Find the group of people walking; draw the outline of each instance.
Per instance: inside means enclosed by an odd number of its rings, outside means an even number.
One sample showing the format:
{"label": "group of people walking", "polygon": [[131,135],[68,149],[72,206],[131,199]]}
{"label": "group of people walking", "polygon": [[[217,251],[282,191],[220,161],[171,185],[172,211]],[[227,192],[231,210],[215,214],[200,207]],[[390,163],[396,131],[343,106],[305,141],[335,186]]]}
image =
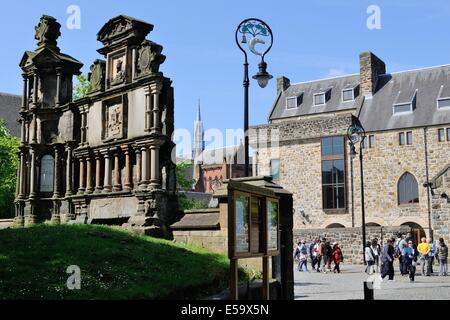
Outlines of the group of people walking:
{"label": "group of people walking", "polygon": [[[447,270],[448,248],[443,238],[440,238],[437,247],[431,239],[422,238],[420,244],[416,245],[410,233],[399,235],[398,239],[393,238],[388,240],[382,251],[381,257],[382,265],[382,271],[380,275],[380,280],[383,281],[387,276],[389,280],[394,280],[394,269],[393,264],[396,258],[399,262],[400,275],[404,276],[409,275],[410,282],[414,282],[417,266],[421,265],[421,274],[424,276],[431,276],[433,273],[433,264],[435,259],[439,260],[440,268],[439,276],[447,276],[448,272]],[[369,252],[367,245],[366,247],[366,253]],[[369,262],[366,255],[366,261]]]}
{"label": "group of people walking", "polygon": [[340,264],[343,260],[343,256],[342,251],[337,242],[332,243],[325,238],[319,238],[312,240],[308,243],[304,240],[299,241],[294,251],[294,258],[298,264],[297,271],[302,272],[309,272],[308,267],[308,256],[310,260],[312,270],[325,273],[331,272],[331,264],[334,263],[333,272],[336,273],[340,273]]}
{"label": "group of people walking", "polygon": [[[433,273],[433,265],[434,261],[438,261],[440,266],[439,276],[448,276],[447,262],[448,258],[448,248],[442,237],[436,245],[431,239],[422,238],[420,244],[416,245],[413,238],[409,232],[405,234],[399,234],[397,239],[393,238],[387,239],[386,244],[382,247],[377,238],[366,243],[364,255],[366,264],[365,272],[369,274],[380,273],[380,280],[383,281],[387,276],[389,280],[394,280],[394,263],[397,258],[399,262],[400,275],[404,276],[408,275],[411,282],[414,282],[417,266],[421,265],[421,275],[430,277]],[[308,243],[304,240],[299,241],[294,251],[294,257],[297,263],[297,271],[302,272],[309,272],[308,267],[308,257],[310,261],[312,270],[325,273],[332,271],[331,266],[334,263],[333,272],[340,273],[340,264],[343,260],[342,250],[337,242],[332,243],[325,238],[317,238]]]}

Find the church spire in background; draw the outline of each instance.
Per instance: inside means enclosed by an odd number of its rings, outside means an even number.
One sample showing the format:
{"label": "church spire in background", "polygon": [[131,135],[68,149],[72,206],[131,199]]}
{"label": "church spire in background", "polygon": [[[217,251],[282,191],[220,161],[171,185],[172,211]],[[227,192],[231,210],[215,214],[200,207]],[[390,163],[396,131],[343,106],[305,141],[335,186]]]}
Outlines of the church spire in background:
{"label": "church spire in background", "polygon": [[194,161],[194,163],[196,163],[200,161],[199,157],[203,151],[204,149],[204,134],[203,123],[201,119],[201,115],[200,98],[198,101],[198,107],[197,112],[196,119],[194,123],[194,141],[192,153],[192,157]]}

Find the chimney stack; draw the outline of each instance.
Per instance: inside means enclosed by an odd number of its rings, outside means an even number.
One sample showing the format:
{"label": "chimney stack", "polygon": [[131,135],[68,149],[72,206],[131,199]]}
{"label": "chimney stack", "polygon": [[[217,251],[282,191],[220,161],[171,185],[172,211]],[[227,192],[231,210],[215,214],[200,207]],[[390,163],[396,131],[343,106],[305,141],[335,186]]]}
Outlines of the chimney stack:
{"label": "chimney stack", "polygon": [[384,62],[379,58],[371,52],[364,52],[360,54],[360,82],[361,94],[367,97],[371,97],[376,91],[377,81],[379,76],[386,74],[386,67]]}
{"label": "chimney stack", "polygon": [[287,78],[283,76],[277,78],[277,95],[281,94],[279,93],[283,91],[285,91],[288,87],[289,89],[290,84],[290,80]]}

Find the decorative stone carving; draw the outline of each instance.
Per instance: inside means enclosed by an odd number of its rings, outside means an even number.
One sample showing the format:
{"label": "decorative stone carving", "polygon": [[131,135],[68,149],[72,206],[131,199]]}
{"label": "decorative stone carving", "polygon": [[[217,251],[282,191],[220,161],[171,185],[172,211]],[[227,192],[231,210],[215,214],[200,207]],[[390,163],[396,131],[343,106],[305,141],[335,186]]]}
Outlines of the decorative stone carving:
{"label": "decorative stone carving", "polygon": [[122,104],[114,104],[116,105],[112,105],[107,108],[107,123],[106,138],[110,139],[115,138],[122,138],[123,134],[123,111]]}
{"label": "decorative stone carving", "polygon": [[43,15],[40,20],[39,24],[35,28],[36,33],[35,34],[35,38],[38,42],[38,49],[49,46],[56,48],[57,44],[57,40],[61,34],[60,31],[61,25],[57,22],[55,18],[51,17],[52,16]]}
{"label": "decorative stone carving", "polygon": [[97,59],[91,66],[90,69],[91,72],[89,73],[88,78],[91,84],[91,88],[90,93],[92,93],[100,91],[104,91],[105,80],[106,66],[106,61]]}
{"label": "decorative stone carving", "polygon": [[159,68],[161,64],[165,61],[166,57],[162,54],[163,47],[160,45],[151,41],[144,41],[142,45],[139,47],[137,55],[136,77],[141,77],[150,74],[159,72]]}
{"label": "decorative stone carving", "polygon": [[110,83],[111,85],[115,85],[120,84],[124,82],[126,78],[126,66],[125,59],[126,59],[125,55],[122,56],[112,57],[110,62],[112,66],[111,68],[110,75]]}

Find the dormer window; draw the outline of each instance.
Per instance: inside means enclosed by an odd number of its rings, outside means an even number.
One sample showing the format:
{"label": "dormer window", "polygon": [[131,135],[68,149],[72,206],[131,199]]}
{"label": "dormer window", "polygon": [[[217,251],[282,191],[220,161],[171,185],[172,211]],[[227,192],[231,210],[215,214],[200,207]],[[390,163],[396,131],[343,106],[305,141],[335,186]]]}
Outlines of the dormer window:
{"label": "dormer window", "polygon": [[328,100],[330,99],[331,93],[331,89],[328,89],[328,90],[318,93],[314,94],[314,106],[316,106],[325,105]]}
{"label": "dormer window", "polygon": [[437,108],[440,109],[450,109],[450,88],[442,86],[441,86],[437,100]]}
{"label": "dormer window", "polygon": [[296,96],[291,96],[286,98],[286,109],[295,109],[300,105],[302,104],[303,96],[303,92]]}
{"label": "dormer window", "polygon": [[447,108],[450,109],[450,97],[448,98],[442,98],[437,100],[437,103],[438,109],[443,109]]}
{"label": "dormer window", "polygon": [[354,86],[350,85],[348,86],[346,86],[342,91],[342,102],[354,101],[356,97],[359,93],[359,85]]}
{"label": "dormer window", "polygon": [[408,95],[406,95],[400,91],[397,96],[396,101],[393,105],[393,114],[395,115],[408,114],[412,113],[415,109],[416,108],[416,104],[417,88],[411,98],[407,99]]}

